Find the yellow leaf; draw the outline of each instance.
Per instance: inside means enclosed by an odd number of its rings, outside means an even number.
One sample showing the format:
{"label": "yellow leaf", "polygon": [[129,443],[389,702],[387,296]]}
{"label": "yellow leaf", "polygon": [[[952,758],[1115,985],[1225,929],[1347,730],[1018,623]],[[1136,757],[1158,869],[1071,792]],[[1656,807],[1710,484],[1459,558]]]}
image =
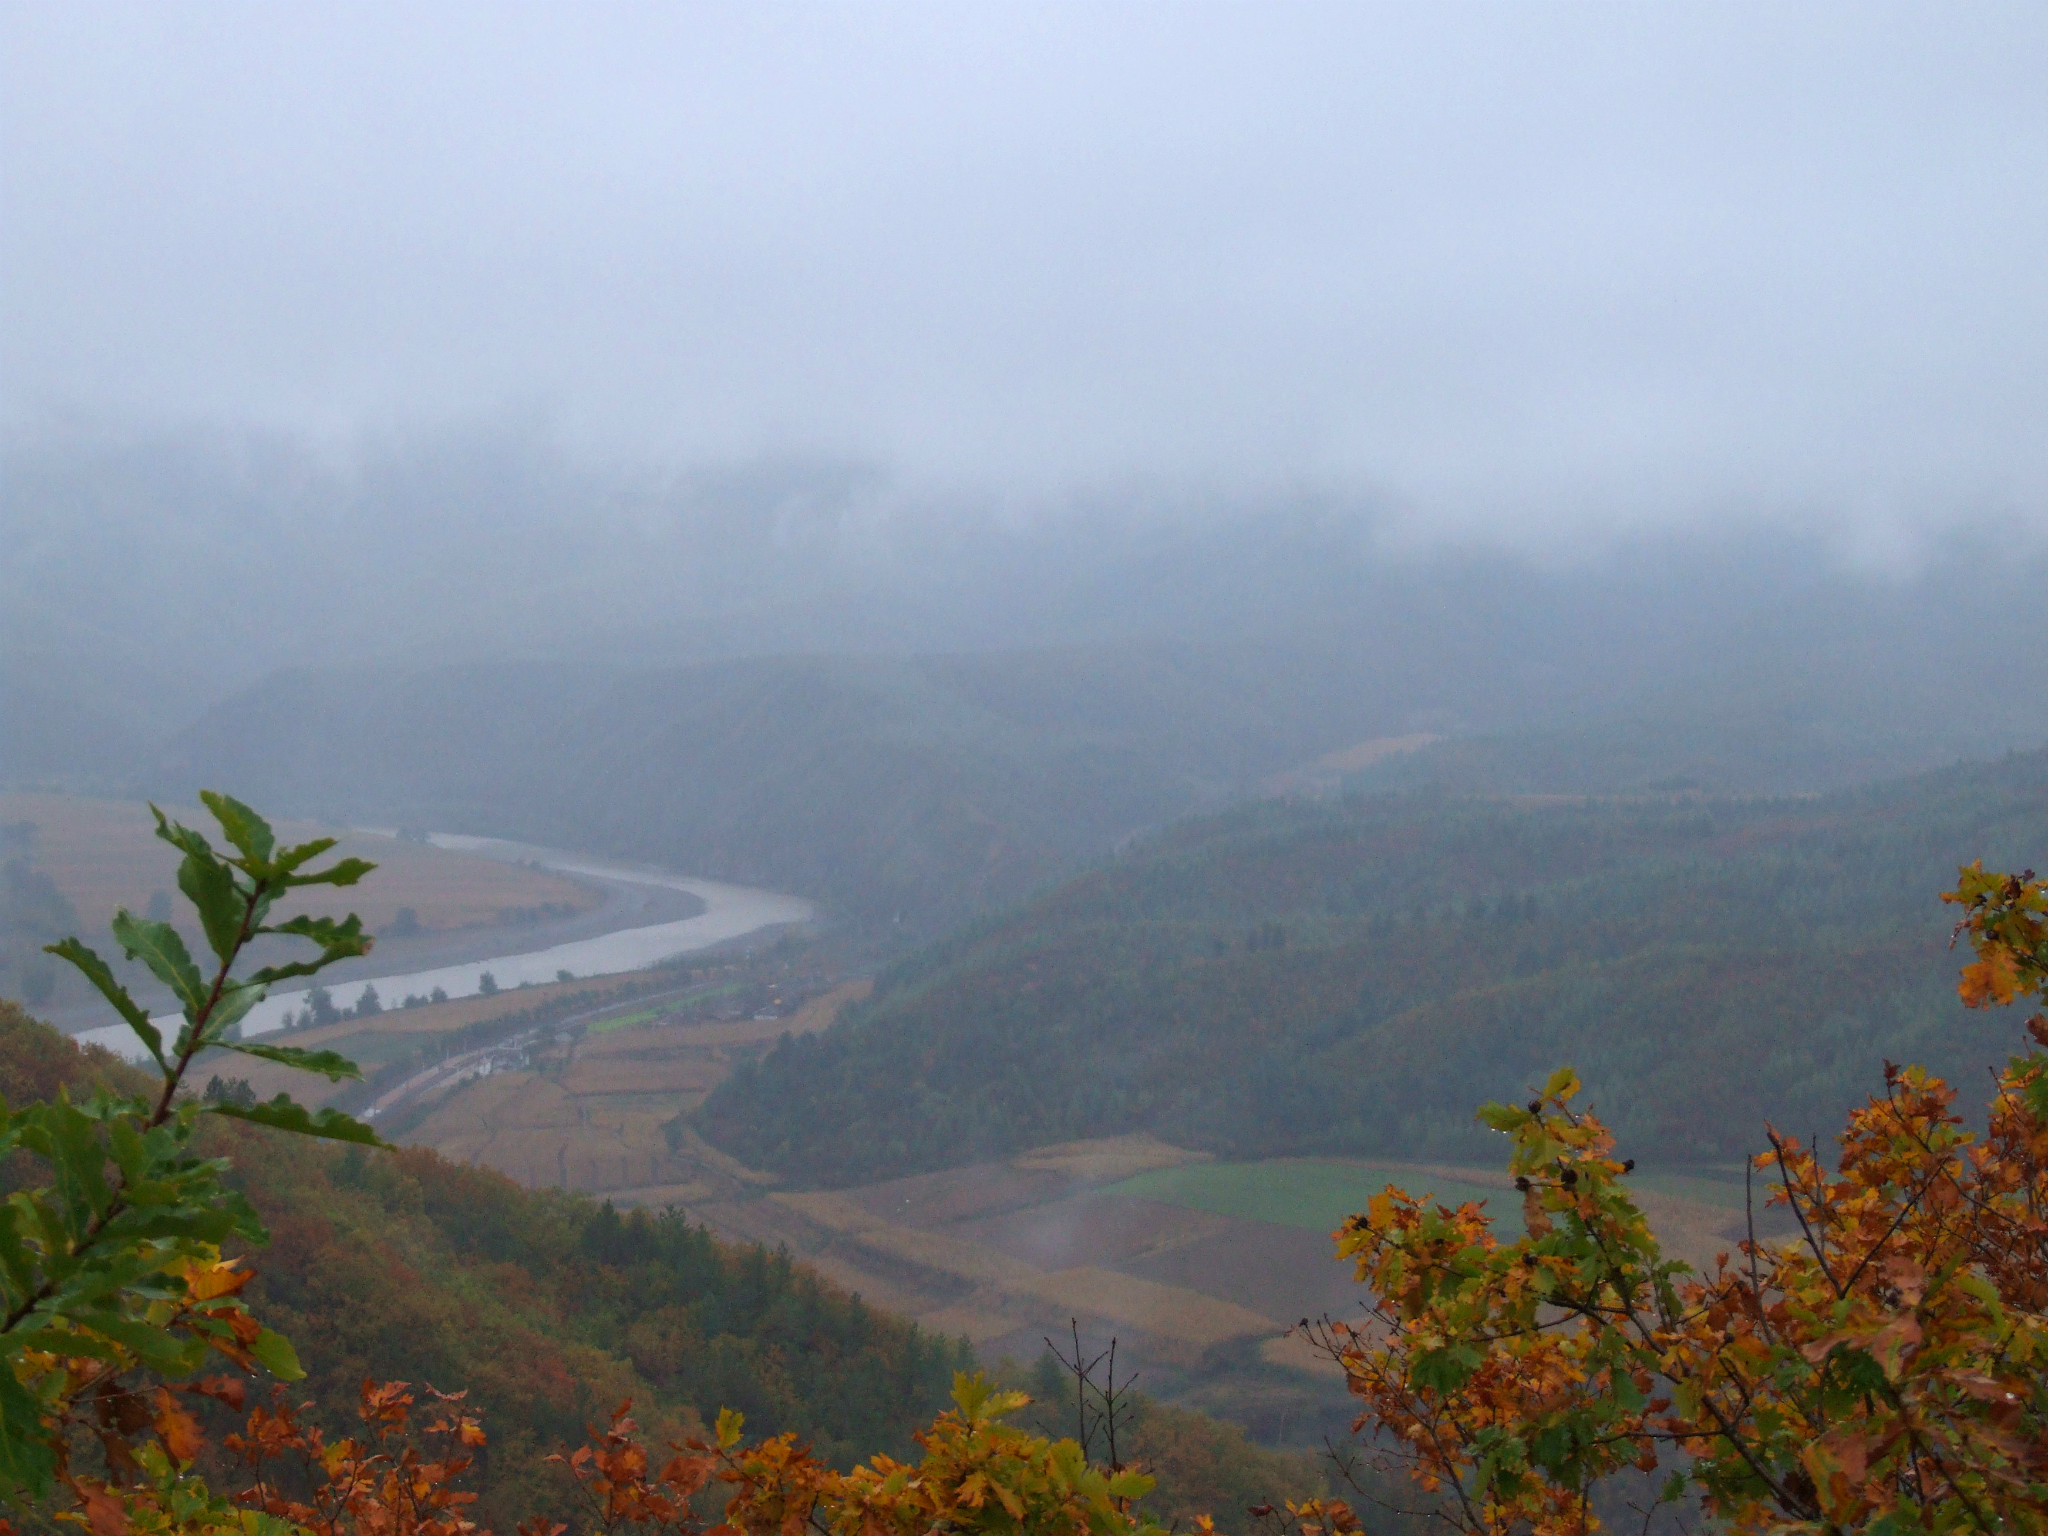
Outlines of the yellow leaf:
{"label": "yellow leaf", "polygon": [[1014,1492],[999,1481],[991,1485],[997,1497],[1012,1518],[1021,1522],[1024,1518],[1024,1505]]}
{"label": "yellow leaf", "polygon": [[241,1269],[239,1260],[228,1260],[208,1266],[194,1265],[188,1267],[185,1277],[189,1293],[196,1301],[207,1301],[239,1293],[254,1277],[253,1272]]}

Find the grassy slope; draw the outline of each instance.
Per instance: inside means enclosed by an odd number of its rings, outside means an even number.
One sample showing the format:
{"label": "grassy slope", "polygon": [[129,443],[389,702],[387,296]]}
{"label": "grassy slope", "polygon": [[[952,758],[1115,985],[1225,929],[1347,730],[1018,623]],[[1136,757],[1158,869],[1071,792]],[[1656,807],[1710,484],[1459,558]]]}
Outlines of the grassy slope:
{"label": "grassy slope", "polygon": [[1649,1163],[1722,1161],[1754,1148],[1766,1117],[1802,1131],[1830,1123],[1876,1084],[1880,1057],[1924,1061],[1968,1084],[2009,1045],[2012,1022],[1958,1008],[1939,892],[1968,858],[2019,867],[2048,847],[2048,753],[1811,800],[1505,802],[1424,795],[1252,808],[1169,830],[1111,864],[900,964],[831,1032],[783,1047],[721,1089],[699,1114],[700,1129],[743,1160],[821,1183],[858,1182],[1058,1141],[1138,1129],[1237,1157],[1319,1154],[1453,1160],[1485,1151],[1469,1116],[1480,1099],[1515,1096],[1557,1062],[1575,1063],[1632,1154]]}

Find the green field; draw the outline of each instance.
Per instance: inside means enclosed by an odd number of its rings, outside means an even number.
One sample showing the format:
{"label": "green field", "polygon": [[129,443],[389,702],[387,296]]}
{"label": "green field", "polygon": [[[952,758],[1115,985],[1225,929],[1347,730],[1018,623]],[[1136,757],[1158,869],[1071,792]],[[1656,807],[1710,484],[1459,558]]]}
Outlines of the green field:
{"label": "green field", "polygon": [[602,1035],[644,1025],[666,1016],[674,1011],[672,1006],[653,1009],[645,1009],[593,1022],[587,1026],[587,1034]]}
{"label": "green field", "polygon": [[[1225,1216],[1326,1231],[1333,1230],[1365,1206],[1370,1197],[1391,1182],[1447,1205],[1487,1200],[1501,1191],[1455,1181],[1423,1178],[1410,1168],[1336,1161],[1283,1159],[1245,1163],[1204,1163],[1145,1172],[1108,1186],[1107,1193],[1177,1205]],[[1490,1207],[1504,1237],[1520,1235],[1522,1221],[1513,1195]]]}

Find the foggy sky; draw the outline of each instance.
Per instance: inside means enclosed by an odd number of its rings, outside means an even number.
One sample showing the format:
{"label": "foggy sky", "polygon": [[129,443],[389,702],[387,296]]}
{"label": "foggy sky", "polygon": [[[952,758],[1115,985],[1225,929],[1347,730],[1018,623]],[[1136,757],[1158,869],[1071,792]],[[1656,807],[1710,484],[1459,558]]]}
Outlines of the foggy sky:
{"label": "foggy sky", "polygon": [[1124,484],[1216,494],[1281,484],[1370,497],[1416,530],[1479,529],[1538,545],[1561,529],[1738,519],[1842,525],[1878,557],[1952,518],[2048,518],[2048,8],[1977,6],[482,6],[0,6],[0,421],[17,433],[83,420],[258,425],[333,443],[517,419],[596,457],[680,466],[786,453],[876,464],[905,481],[1023,505]]}

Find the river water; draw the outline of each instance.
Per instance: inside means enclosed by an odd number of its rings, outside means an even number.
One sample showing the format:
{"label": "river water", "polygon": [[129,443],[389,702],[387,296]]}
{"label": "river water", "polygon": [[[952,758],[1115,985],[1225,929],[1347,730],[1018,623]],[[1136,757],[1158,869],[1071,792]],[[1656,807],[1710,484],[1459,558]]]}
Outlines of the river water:
{"label": "river water", "polygon": [[[338,1007],[353,1002],[365,984],[374,985],[386,1009],[399,1005],[407,994],[426,996],[439,986],[452,998],[477,995],[482,974],[488,971],[500,989],[555,982],[564,969],[579,979],[640,970],[664,960],[770,928],[812,919],[814,904],[800,897],[656,871],[641,867],[496,839],[436,833],[430,841],[446,849],[501,859],[534,862],[567,875],[668,888],[695,895],[705,906],[696,917],[611,932],[548,947],[414,972],[349,980],[334,989]],[[274,994],[257,1005],[242,1023],[245,1037],[273,1032],[306,1002],[304,990]],[[75,1038],[102,1045],[134,1060],[145,1055],[138,1040],[124,1024],[84,1031]],[[182,1020],[170,1013],[153,1019],[168,1042]]]}

